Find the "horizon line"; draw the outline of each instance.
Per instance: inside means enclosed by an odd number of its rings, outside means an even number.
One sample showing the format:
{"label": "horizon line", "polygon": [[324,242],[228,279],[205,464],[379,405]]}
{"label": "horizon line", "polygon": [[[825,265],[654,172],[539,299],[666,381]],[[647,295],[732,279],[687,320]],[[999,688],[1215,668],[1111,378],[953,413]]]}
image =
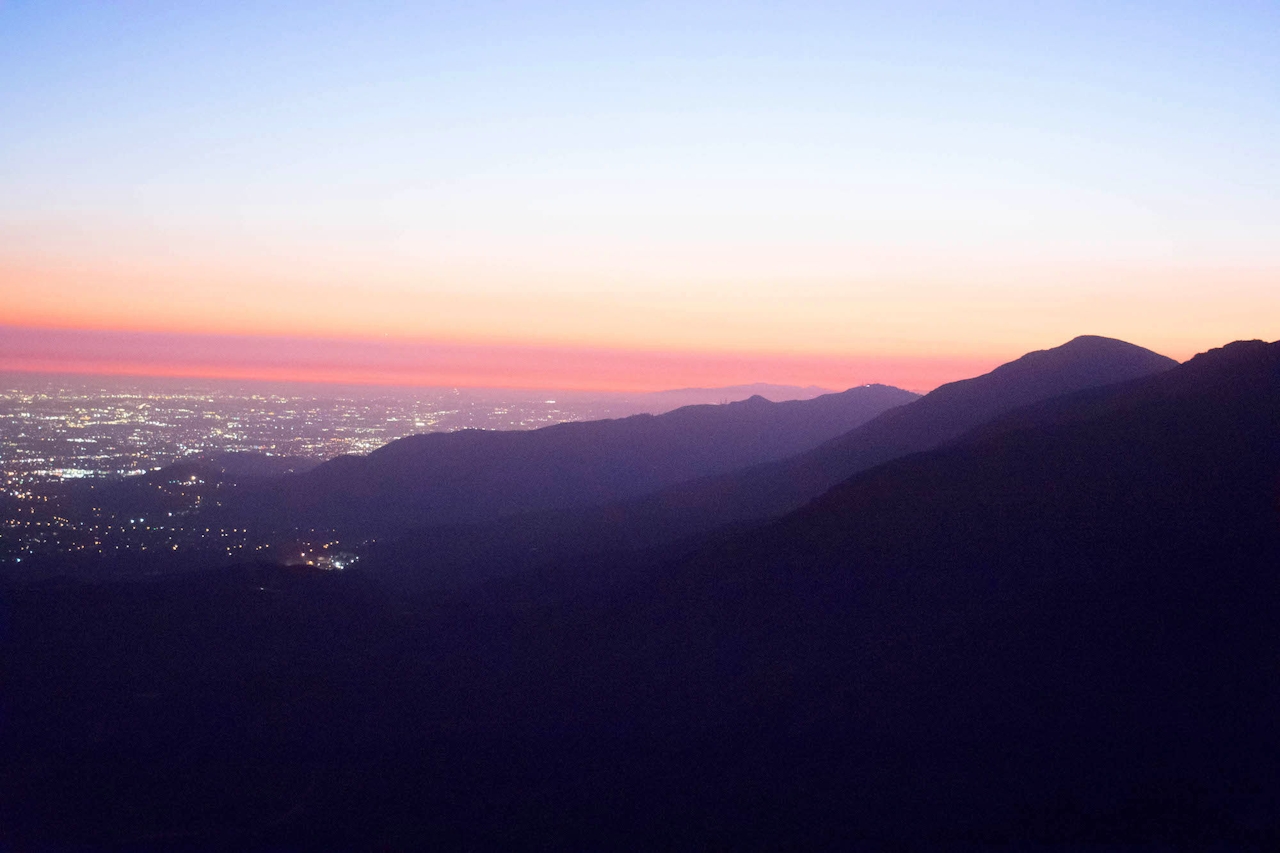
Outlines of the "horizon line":
{"label": "horizon line", "polygon": [[757,384],[844,389],[870,384],[882,384],[919,392],[989,371],[1010,358],[996,355],[887,355],[685,351],[562,345],[496,344],[160,332],[35,327],[0,324],[0,371],[47,375],[177,378],[377,387],[499,389],[630,394]]}

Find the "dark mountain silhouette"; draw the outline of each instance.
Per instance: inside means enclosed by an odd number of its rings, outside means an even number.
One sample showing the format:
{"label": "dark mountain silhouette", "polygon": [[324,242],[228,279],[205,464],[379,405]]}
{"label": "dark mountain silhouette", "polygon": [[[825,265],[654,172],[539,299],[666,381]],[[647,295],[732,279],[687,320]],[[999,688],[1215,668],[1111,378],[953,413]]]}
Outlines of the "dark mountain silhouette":
{"label": "dark mountain silhouette", "polygon": [[914,400],[916,395],[889,386],[871,385],[808,400],[772,403],[759,396],[724,406],[689,406],[660,416],[638,415],[622,419],[560,424],[531,431],[465,431],[416,435],[393,442],[364,457],[342,457],[242,497],[235,510],[247,523],[332,528],[353,536],[372,536],[420,525],[487,521],[509,514],[542,509],[583,507],[638,496],[681,481],[788,456],[816,445],[891,408]]}
{"label": "dark mountain silhouette", "polygon": [[0,841],[21,848],[371,848],[375,847],[689,849],[1273,849],[1280,842],[1276,662],[1280,641],[1280,345],[1251,342],[1218,349],[1158,375],[1022,407],[939,448],[865,470],[789,516],[648,554],[598,555],[561,569],[590,578],[626,568],[624,584],[589,590],[528,576],[463,592],[391,596],[357,572],[311,577],[265,566],[128,584],[11,589],[5,593],[0,750]]}
{"label": "dark mountain silhouette", "polygon": [[1245,341],[1210,352],[1162,375],[1021,410],[947,448],[904,458],[858,475],[785,519],[706,543],[697,554],[643,575],[579,624],[594,646],[565,677],[592,686],[592,702],[637,707],[698,731],[737,731],[724,751],[755,772],[735,792],[744,816],[755,784],[767,784],[774,810],[760,829],[770,831],[782,810],[793,820],[777,840],[793,840],[816,825],[930,846],[935,842],[1203,845],[1264,849],[1280,840],[1280,778],[1274,771],[1280,698],[1271,688],[1280,632],[1274,612],[1280,584],[1280,345]]}
{"label": "dark mountain silhouette", "polygon": [[666,490],[646,502],[646,508],[673,507],[687,522],[705,513],[705,524],[770,517],[795,508],[854,473],[905,455],[940,446],[988,420],[1022,406],[1080,390],[1114,384],[1168,370],[1178,362],[1123,341],[1094,336],[1082,336],[1053,349],[1032,352],[979,377],[946,384],[909,405],[888,412],[812,450],[792,458]]}
{"label": "dark mountain silhouette", "polygon": [[485,525],[436,527],[420,531],[383,546],[372,558],[402,583],[470,582],[489,573],[513,573],[537,564],[606,548],[648,548],[702,533],[721,525],[768,518],[792,511],[852,474],[904,455],[940,446],[992,418],[1025,405],[1088,388],[1102,387],[1169,370],[1178,362],[1119,340],[1084,335],[1053,349],[1029,353],[982,376],[947,384],[911,403],[889,411],[813,449],[793,457],[677,484],[640,498],[584,510],[540,512]]}

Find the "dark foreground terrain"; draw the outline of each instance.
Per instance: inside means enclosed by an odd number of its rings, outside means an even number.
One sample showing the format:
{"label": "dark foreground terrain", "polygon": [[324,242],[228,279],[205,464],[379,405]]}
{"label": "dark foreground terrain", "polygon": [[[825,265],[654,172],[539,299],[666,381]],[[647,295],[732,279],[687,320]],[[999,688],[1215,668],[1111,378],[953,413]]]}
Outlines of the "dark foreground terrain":
{"label": "dark foreground terrain", "polygon": [[1280,830],[1280,370],[1280,345],[1246,341],[1207,353],[1183,365],[1002,410],[929,451],[882,460],[779,519],[731,525],[660,547],[574,554],[481,585],[413,593],[377,571],[320,573],[262,565],[128,583],[16,586],[4,592],[0,756],[0,841],[13,849],[326,848],[1036,849],[1276,849]]}

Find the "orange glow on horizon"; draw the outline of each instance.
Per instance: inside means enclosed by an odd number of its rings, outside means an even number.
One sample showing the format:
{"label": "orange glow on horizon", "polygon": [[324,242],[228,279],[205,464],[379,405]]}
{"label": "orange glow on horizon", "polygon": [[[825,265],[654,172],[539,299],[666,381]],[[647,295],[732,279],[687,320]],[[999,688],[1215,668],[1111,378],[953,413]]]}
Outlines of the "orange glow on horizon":
{"label": "orange glow on horizon", "polygon": [[991,370],[1002,358],[892,357],[855,357],[720,353],[506,345],[500,346],[399,341],[169,334],[0,326],[0,371],[124,376],[128,375],[395,386],[513,388],[640,392],[686,387],[714,387],[762,382],[802,386],[815,385],[837,390],[868,383],[882,383],[920,391]]}
{"label": "orange glow on horizon", "polygon": [[[787,360],[798,356],[835,364],[880,359],[995,363],[1087,333],[1124,339],[1181,360],[1237,338],[1280,338],[1280,280],[1275,269],[1109,265],[961,263],[946,268],[943,258],[848,274],[837,269],[789,280],[745,276],[736,282],[687,279],[653,270],[642,280],[599,284],[538,269],[523,273],[488,270],[397,270],[341,264],[326,269],[317,255],[287,271],[276,264],[259,266],[244,257],[211,259],[204,265],[187,256],[142,260],[96,257],[73,258],[9,252],[0,255],[0,324],[47,329],[124,330],[159,334],[224,335],[397,342],[470,347],[520,347],[691,354]],[[917,380],[922,385],[951,372],[943,370]]]}

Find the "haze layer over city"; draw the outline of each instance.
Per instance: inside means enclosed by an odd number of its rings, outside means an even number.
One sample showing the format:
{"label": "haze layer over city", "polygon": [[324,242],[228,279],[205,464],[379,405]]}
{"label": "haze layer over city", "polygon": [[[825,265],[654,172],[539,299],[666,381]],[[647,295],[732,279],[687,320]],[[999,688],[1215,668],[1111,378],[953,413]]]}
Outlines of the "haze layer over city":
{"label": "haze layer over city", "polygon": [[206,473],[165,474],[150,486],[169,500],[163,510],[120,513],[92,507],[88,516],[68,509],[68,490],[83,492],[124,478],[152,474],[176,463],[203,463],[216,472],[230,464],[238,475],[263,476],[303,470],[342,454],[364,454],[411,433],[464,429],[528,429],[568,420],[589,419],[634,411],[620,395],[574,396],[560,403],[544,394],[483,392],[449,389],[338,388],[327,386],[107,377],[50,377],[37,374],[11,374],[0,391],[0,461],[4,492],[0,559],[15,564],[40,556],[88,552],[100,555],[147,549],[209,546],[230,556],[260,555],[274,540],[248,537],[243,529],[209,529],[195,516],[206,501],[217,502],[221,483],[206,483]]}
{"label": "haze layer over city", "polygon": [[141,377],[48,377],[37,374],[15,374],[0,378],[0,456],[6,488],[55,479],[136,475],[188,457],[224,453],[254,453],[315,463],[348,453],[367,453],[393,440],[413,433],[465,429],[528,429],[569,420],[586,420],[632,414],[645,408],[641,400],[624,395],[457,389],[360,387],[195,380],[160,380]]}
{"label": "haze layer over city", "polygon": [[[644,412],[662,412],[687,403],[723,403],[760,391],[776,399],[812,397],[824,389],[760,385],[721,389],[680,389],[654,394],[498,389],[419,388],[138,377],[87,377],[11,374],[0,378],[0,513],[0,559],[14,569],[25,559],[27,572],[38,557],[185,549],[230,558],[277,556],[276,546],[286,546],[291,560],[301,541],[339,545],[321,530],[270,531],[209,527],[199,510],[217,505],[236,480],[265,478],[305,470],[341,455],[363,455],[407,435],[460,430],[526,430],[563,422],[622,417]],[[154,500],[110,509],[81,505],[102,503],[87,496],[129,477],[145,477],[138,489]]]}

